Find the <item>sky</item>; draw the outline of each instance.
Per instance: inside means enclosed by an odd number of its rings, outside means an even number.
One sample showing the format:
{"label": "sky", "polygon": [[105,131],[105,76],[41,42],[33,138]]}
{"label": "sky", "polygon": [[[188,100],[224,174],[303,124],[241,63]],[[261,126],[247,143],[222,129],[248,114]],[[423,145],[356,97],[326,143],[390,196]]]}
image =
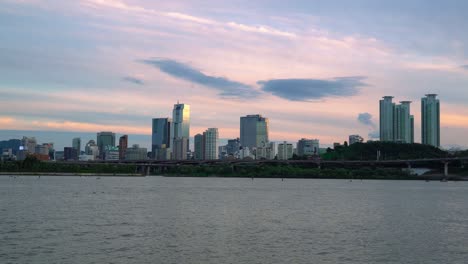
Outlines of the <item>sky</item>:
{"label": "sky", "polygon": [[393,0],[357,0],[353,1],[333,0],[230,0],[157,1],[143,0],[1,0],[0,5],[0,130],[30,130],[94,133],[100,131],[145,135],[151,134],[151,118],[171,116],[173,105],[178,101],[191,105],[191,137],[209,127],[218,127],[221,139],[239,137],[239,117],[249,114],[262,114],[270,119],[270,139],[296,141],[301,138],[318,138],[323,146],[347,140],[348,135],[359,134],[368,139],[378,134],[379,99],[389,94],[397,101],[413,100],[412,109],[416,122],[415,139],[420,142],[420,100],[427,93],[437,93],[441,102],[441,145],[468,147],[468,34],[467,1]]}

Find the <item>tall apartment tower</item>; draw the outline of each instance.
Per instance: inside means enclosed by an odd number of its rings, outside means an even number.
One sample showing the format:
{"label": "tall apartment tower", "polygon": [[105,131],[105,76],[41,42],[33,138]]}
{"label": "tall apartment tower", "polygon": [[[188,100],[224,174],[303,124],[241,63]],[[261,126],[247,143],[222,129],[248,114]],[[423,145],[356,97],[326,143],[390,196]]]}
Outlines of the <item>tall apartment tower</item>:
{"label": "tall apartment tower", "polygon": [[128,146],[128,135],[124,135],[119,138],[119,160],[125,160],[126,158],[126,154]]}
{"label": "tall apartment tower", "polygon": [[436,98],[437,94],[427,94],[426,97],[421,99],[421,118],[422,130],[421,128],[422,134],[422,144],[426,144],[431,145],[436,147],[440,147],[440,101]]}
{"label": "tall apartment tower", "polygon": [[263,117],[257,114],[258,115],[249,115],[240,118],[240,142],[242,147],[247,147],[250,149],[260,147],[267,147],[269,140],[269,122],[268,118]]}
{"label": "tall apartment tower", "polygon": [[[190,123],[190,105],[178,103],[174,105],[173,112],[171,135],[172,139],[171,145],[173,146],[173,159],[180,159],[181,157],[186,157],[189,150]],[[179,142],[176,149],[176,142]],[[184,153],[177,153],[181,151]],[[181,159],[187,159],[183,158]]]}
{"label": "tall apartment tower", "polygon": [[218,141],[219,137],[218,130],[217,128],[209,128],[203,133],[204,153],[204,160],[213,160],[218,159]]}
{"label": "tall apartment tower", "polygon": [[382,101],[381,99],[380,102],[380,141],[394,141],[394,119],[395,103],[391,102],[394,97],[390,96],[385,96]]}
{"label": "tall apartment tower", "polygon": [[411,101],[401,101],[400,104],[395,106],[394,117],[394,141],[404,143],[414,143],[414,117],[410,113],[410,107]]}
{"label": "tall apartment tower", "polygon": [[402,101],[397,105],[392,101],[394,97],[390,96],[385,96],[380,102],[380,141],[394,142],[407,143],[414,143],[414,117],[410,113],[410,101]]}
{"label": "tall apartment tower", "polygon": [[152,121],[152,158],[158,160],[165,160],[170,159],[170,155],[172,144],[171,139],[172,131],[171,133],[172,128],[171,123],[172,125],[172,119],[168,118],[153,118]]}

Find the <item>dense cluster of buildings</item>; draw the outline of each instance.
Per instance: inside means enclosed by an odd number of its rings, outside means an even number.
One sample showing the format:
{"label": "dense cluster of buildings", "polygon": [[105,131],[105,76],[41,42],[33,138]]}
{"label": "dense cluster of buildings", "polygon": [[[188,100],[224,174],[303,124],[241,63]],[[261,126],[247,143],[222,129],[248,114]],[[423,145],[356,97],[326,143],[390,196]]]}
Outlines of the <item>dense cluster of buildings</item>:
{"label": "dense cluster of buildings", "polygon": [[[411,101],[402,101],[398,104],[394,103],[392,96],[385,96],[380,102],[380,141],[410,143],[414,143],[414,117],[411,113],[410,108]],[[433,145],[431,146],[440,147],[440,104],[436,94],[428,94],[423,98],[421,100],[421,138],[422,144]]]}
{"label": "dense cluster of buildings", "polygon": [[[269,140],[269,122],[268,118],[258,115],[248,115],[240,118],[240,138],[228,139],[226,145],[219,145],[219,133],[218,128],[208,128],[201,134],[194,135],[193,151],[190,150],[190,105],[177,103],[173,107],[172,118],[166,117],[154,118],[152,121],[152,147],[151,158],[157,160],[187,160],[191,159],[198,160],[232,159],[290,159],[294,154],[294,149],[291,143],[283,142],[277,145]],[[314,156],[319,154],[319,141],[316,139],[311,140],[307,139],[301,139],[298,143],[297,154]]]}
{"label": "dense cluster of buildings", "polygon": [[[208,128],[201,134],[194,135],[193,150],[190,149],[190,105],[178,103],[173,106],[172,117],[161,117],[152,119],[152,143],[150,152],[136,144],[129,147],[127,135],[121,136],[116,146],[116,135],[112,132],[98,132],[95,140],[89,140],[82,151],[81,138],[74,138],[70,147],[66,147],[61,151],[55,151],[53,143],[38,144],[34,137],[26,137],[4,141],[0,141],[1,158],[22,160],[28,155],[32,155],[41,160],[142,160],[146,159],[163,160],[191,160],[240,159],[276,159],[285,160],[290,159],[295,155],[304,158],[312,158],[319,155],[321,151],[318,139],[310,139],[302,138],[294,145],[286,141],[277,143],[269,140],[269,119],[258,114],[240,117],[240,138],[228,139],[226,145],[219,145],[219,128]],[[392,96],[385,96],[380,102],[380,140],[389,142],[414,143],[414,117],[411,113],[411,101],[402,101],[398,104],[394,103]],[[422,143],[440,147],[440,104],[435,94],[427,94],[421,101],[421,133]],[[365,141],[360,135],[350,135],[347,144],[353,144]],[[335,148],[342,145],[339,143],[334,143]]]}

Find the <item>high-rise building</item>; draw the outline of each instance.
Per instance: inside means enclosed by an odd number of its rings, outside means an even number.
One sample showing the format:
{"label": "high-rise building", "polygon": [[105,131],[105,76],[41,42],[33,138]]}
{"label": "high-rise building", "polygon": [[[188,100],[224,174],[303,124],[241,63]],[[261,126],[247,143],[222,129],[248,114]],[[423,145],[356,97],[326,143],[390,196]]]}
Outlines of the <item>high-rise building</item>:
{"label": "high-rise building", "polygon": [[408,143],[414,143],[414,117],[410,113],[410,101],[403,101],[397,105],[392,102],[393,96],[385,96],[380,102],[380,140],[383,141],[395,142]]}
{"label": "high-rise building", "polygon": [[187,160],[188,158],[188,152],[189,146],[188,148],[189,140],[190,139],[183,137],[182,138],[178,138],[174,140],[174,143],[172,149],[172,159],[177,160]]}
{"label": "high-rise building", "polygon": [[203,160],[204,158],[204,139],[202,134],[196,134],[194,138],[194,159],[197,160]]}
{"label": "high-rise building", "polygon": [[104,155],[106,148],[107,147],[115,147],[115,133],[109,132],[99,132],[101,133],[97,133],[97,145],[99,149],[99,152],[102,160],[103,159],[105,158]]}
{"label": "high-rise building", "polygon": [[349,145],[351,145],[355,143],[362,143],[364,141],[363,137],[362,137],[359,135],[350,135],[349,138]]}
{"label": "high-rise building", "polygon": [[102,156],[104,159],[105,160],[110,161],[114,161],[119,160],[119,148],[115,146],[108,145],[104,147],[104,152]]}
{"label": "high-rise building", "polygon": [[126,153],[128,146],[128,135],[124,135],[119,138],[119,160],[125,160],[126,158]]}
{"label": "high-rise building", "polygon": [[427,94],[426,97],[422,98],[421,103],[421,118],[422,130],[421,128],[422,136],[422,143],[424,144],[431,145],[436,147],[440,147],[440,101],[436,98],[437,94]]}
{"label": "high-rise building", "polygon": [[204,160],[213,160],[218,159],[218,141],[219,137],[218,130],[217,128],[209,128],[203,133],[204,149]]}
{"label": "high-rise building", "polygon": [[283,142],[278,144],[278,160],[288,160],[292,158],[293,156],[293,146],[291,143],[287,143],[286,141]]}
{"label": "high-rise building", "polygon": [[243,147],[247,147],[251,149],[258,147],[266,147],[269,142],[269,122],[268,118],[263,117],[260,115],[248,115],[240,118],[240,142]]}
{"label": "high-rise building", "polygon": [[394,117],[394,141],[404,143],[414,143],[414,121],[414,117],[410,113],[410,107],[411,101],[403,101],[399,103],[401,104],[395,106]]}
{"label": "high-rise building", "polygon": [[81,153],[81,138],[73,138],[72,143],[72,148],[77,152],[77,156],[79,156]]}
{"label": "high-rise building", "polygon": [[314,156],[319,155],[319,140],[317,139],[307,139],[303,138],[298,141],[297,146],[297,155],[300,156]]}
{"label": "high-rise building", "polygon": [[[189,153],[189,142],[188,142],[190,135],[190,105],[178,103],[174,105],[173,112],[171,135],[173,143],[171,145],[175,147],[176,140],[184,138],[187,142],[187,144],[183,144],[186,149],[180,151],[185,153]],[[173,155],[173,157],[180,156],[181,152]],[[172,150],[175,151],[175,148]]]}
{"label": "high-rise building", "polygon": [[391,102],[394,97],[390,96],[385,96],[382,101],[381,99],[380,102],[380,141],[394,141],[394,115],[395,103]]}
{"label": "high-rise building", "polygon": [[160,160],[164,160],[168,159],[166,155],[170,155],[170,150],[172,142],[171,138],[172,132],[171,134],[172,125],[171,127],[172,120],[169,118],[154,118],[152,121],[152,155],[153,159]]}

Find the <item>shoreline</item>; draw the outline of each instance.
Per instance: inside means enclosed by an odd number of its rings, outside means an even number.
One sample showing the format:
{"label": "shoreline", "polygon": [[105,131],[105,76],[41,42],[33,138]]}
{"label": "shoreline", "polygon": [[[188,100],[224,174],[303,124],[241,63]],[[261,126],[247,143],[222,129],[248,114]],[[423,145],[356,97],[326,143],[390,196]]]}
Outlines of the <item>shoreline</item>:
{"label": "shoreline", "polygon": [[114,173],[59,173],[33,172],[0,172],[0,176],[78,176],[83,177],[81,176],[91,177],[95,176],[102,177],[145,177],[145,175],[140,174],[136,174]]}

